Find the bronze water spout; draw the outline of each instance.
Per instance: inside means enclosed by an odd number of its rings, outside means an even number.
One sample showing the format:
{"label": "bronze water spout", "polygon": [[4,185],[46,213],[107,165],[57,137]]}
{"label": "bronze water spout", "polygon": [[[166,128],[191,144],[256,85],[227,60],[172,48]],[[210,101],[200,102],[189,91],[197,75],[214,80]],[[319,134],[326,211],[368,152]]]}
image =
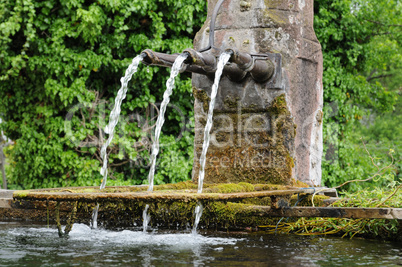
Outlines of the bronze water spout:
{"label": "bronze water spout", "polygon": [[[231,57],[229,62],[225,67],[223,72],[232,82],[242,82],[249,72],[251,76],[257,83],[267,82],[273,75],[275,70],[275,65],[270,59],[268,55],[253,55],[233,49],[228,49],[224,52],[230,53]],[[193,49],[185,49],[182,54],[186,55],[187,59],[184,62],[185,64],[182,71],[186,71],[204,75],[213,78],[216,70],[217,58],[211,51],[203,52],[199,52]],[[143,63],[147,65],[169,67],[170,69],[179,54],[168,54],[156,52],[146,48],[141,54],[143,57]]]}

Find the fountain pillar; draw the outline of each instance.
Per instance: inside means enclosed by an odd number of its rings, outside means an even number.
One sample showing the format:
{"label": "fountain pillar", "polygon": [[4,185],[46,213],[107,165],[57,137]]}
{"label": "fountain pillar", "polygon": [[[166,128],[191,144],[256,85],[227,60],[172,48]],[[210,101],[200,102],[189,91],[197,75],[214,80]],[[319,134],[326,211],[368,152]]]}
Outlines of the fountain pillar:
{"label": "fountain pillar", "polygon": [[[208,0],[208,18],[194,40],[194,48],[198,50],[208,46],[210,34],[214,34],[215,43],[209,52],[217,55],[228,48],[253,55],[255,61],[260,54],[268,55],[275,66],[274,74],[268,81],[260,82],[250,72],[239,81],[229,75],[223,76],[221,80],[214,112],[214,122],[211,134],[211,141],[207,156],[205,183],[234,183],[238,182],[291,184],[293,179],[313,185],[321,185],[322,130],[322,111],[323,99],[322,76],[322,51],[313,28],[313,0],[224,0],[216,17],[214,33],[209,28],[212,15],[217,0]],[[193,94],[195,98],[195,154],[193,173],[193,181],[198,181],[199,165],[199,157],[202,150],[203,134],[208,108],[210,91],[213,82],[212,78],[202,74],[193,73]]]}

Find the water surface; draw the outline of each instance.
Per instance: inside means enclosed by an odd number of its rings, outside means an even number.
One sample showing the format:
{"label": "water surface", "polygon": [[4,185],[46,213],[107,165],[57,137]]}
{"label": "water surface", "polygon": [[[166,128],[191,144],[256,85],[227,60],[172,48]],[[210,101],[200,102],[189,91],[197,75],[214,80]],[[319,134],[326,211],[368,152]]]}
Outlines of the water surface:
{"label": "water surface", "polygon": [[268,235],[263,232],[249,233],[243,232],[233,233],[204,231],[200,229],[199,234],[192,234],[190,229],[186,231],[166,231],[156,230],[146,233],[142,232],[142,228],[118,231],[98,229],[91,230],[88,226],[81,224],[74,225],[69,238],[59,238],[55,228],[48,228],[42,225],[22,225],[18,223],[8,223],[0,222],[0,266],[289,266],[402,266],[402,244],[374,240],[352,239],[344,239],[332,237],[311,237],[288,235]]}

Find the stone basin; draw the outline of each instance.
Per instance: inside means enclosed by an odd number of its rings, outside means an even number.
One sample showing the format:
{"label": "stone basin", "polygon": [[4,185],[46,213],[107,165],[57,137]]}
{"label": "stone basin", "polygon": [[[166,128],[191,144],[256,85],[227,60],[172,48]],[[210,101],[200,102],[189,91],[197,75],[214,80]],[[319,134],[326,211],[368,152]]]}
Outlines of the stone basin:
{"label": "stone basin", "polygon": [[[260,225],[276,224],[278,217],[262,216],[262,210],[255,207],[261,207],[278,209],[282,207],[287,207],[295,203],[298,197],[313,193],[317,189],[300,187],[301,184],[295,184],[291,186],[241,183],[237,184],[206,184],[203,193],[197,193],[197,184],[190,182],[181,183],[155,186],[155,191],[151,192],[147,191],[147,186],[111,186],[101,190],[97,187],[78,187],[26,190],[13,191],[13,201],[10,200],[10,209],[0,209],[0,219],[11,219],[16,218],[28,220],[45,221],[49,223],[54,223],[58,213],[62,223],[66,222],[75,205],[77,211],[74,216],[76,222],[89,224],[93,208],[99,203],[98,224],[108,228],[114,228],[136,226],[142,226],[142,215],[144,208],[148,203],[151,217],[150,227],[175,228],[187,228],[192,226],[194,219],[194,209],[198,202],[205,208],[200,223],[201,227],[218,229],[240,229],[256,227]],[[323,198],[329,198],[324,196],[320,196],[316,198],[317,205],[323,205]],[[305,200],[305,204],[310,202]]]}

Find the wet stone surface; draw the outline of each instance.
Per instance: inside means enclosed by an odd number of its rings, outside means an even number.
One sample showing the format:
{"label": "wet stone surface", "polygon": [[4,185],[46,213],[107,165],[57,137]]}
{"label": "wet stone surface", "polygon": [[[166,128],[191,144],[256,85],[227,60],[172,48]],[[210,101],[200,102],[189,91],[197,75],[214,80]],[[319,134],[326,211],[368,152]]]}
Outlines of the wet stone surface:
{"label": "wet stone surface", "polygon": [[[318,115],[322,113],[323,96],[322,81],[322,56],[321,47],[315,35],[313,27],[313,0],[269,1],[225,0],[218,13],[214,35],[215,46],[223,51],[228,48],[251,54],[270,54],[278,56],[270,59],[274,62],[275,70],[272,78],[266,82],[257,82],[248,74],[238,82],[230,75],[222,77],[218,93],[214,114],[219,117],[214,120],[215,125],[212,133],[215,138],[215,144],[211,144],[208,155],[211,160],[207,166],[205,181],[227,182],[244,181],[256,183],[269,182],[287,184],[293,178],[314,185],[321,185],[322,125]],[[195,100],[195,145],[201,144],[203,139],[203,128],[212,82],[211,78],[203,75],[193,74],[193,89]],[[195,49],[207,47],[210,33],[209,24],[217,0],[208,0],[208,19],[196,36],[194,42]],[[201,149],[195,148],[195,161],[192,178],[195,182],[198,178],[198,159]],[[272,111],[279,99],[285,105],[279,114]],[[235,163],[244,161],[246,157],[250,158],[248,167],[236,168]],[[215,49],[211,53],[219,54],[219,50]],[[284,167],[275,167],[280,162]]]}

